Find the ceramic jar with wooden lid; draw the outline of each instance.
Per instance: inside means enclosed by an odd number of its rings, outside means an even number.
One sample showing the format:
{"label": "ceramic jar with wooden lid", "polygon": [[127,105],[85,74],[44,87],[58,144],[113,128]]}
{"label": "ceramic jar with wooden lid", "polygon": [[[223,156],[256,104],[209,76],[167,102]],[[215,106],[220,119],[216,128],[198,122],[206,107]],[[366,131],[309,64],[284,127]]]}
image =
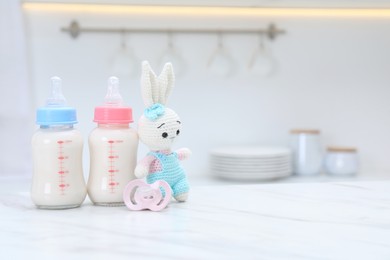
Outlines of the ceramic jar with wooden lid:
{"label": "ceramic jar with wooden lid", "polygon": [[316,129],[294,129],[290,131],[291,137],[291,146],[293,153],[293,170],[294,174],[299,175],[303,175],[307,176],[320,174],[323,162],[323,156],[322,149],[320,141],[320,131]]}
{"label": "ceramic jar with wooden lid", "polygon": [[354,175],[358,172],[358,160],[357,149],[352,147],[333,147],[327,147],[327,154],[325,160],[325,164],[326,172],[331,175],[337,175],[341,176]]}

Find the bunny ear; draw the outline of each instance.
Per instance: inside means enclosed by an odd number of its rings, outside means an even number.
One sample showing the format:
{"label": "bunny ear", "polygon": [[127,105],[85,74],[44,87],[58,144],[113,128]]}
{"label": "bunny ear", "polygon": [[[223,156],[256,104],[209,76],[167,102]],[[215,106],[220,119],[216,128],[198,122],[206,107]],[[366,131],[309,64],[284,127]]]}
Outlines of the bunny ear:
{"label": "bunny ear", "polygon": [[166,63],[161,73],[158,78],[160,91],[159,96],[159,103],[165,105],[172,89],[173,88],[175,79],[172,64],[170,63]]}
{"label": "bunny ear", "polygon": [[148,62],[149,61],[143,61],[142,66],[141,87],[141,91],[144,103],[146,107],[148,107],[158,102],[159,92],[158,94],[157,78],[155,74],[151,68]]}

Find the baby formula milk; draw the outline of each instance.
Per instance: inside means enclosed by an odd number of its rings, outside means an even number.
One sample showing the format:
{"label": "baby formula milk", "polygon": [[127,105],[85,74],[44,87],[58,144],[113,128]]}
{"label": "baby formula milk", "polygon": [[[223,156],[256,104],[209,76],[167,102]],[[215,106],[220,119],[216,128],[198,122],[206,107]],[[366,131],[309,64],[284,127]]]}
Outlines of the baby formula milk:
{"label": "baby formula milk", "polygon": [[55,209],[61,209],[78,207],[84,201],[87,191],[83,175],[82,164],[82,158],[83,140],[80,132],[72,127],[77,122],[75,109],[66,105],[66,101],[61,90],[61,79],[53,76],[51,93],[44,107],[38,108],[36,122],[40,127],[36,132],[32,138],[33,160],[34,168],[31,193],[32,199],[38,208]]}
{"label": "baby formula milk", "polygon": [[108,89],[104,105],[95,108],[94,120],[98,125],[91,133],[89,137],[90,163],[90,172],[88,182],[88,194],[91,200],[95,205],[110,206],[115,206],[124,205],[123,198],[123,191],[128,182],[135,179],[134,171],[137,161],[138,135],[134,129],[130,128],[129,124],[133,121],[131,108],[123,104],[123,100],[119,92],[119,81],[115,76],[108,79]]}

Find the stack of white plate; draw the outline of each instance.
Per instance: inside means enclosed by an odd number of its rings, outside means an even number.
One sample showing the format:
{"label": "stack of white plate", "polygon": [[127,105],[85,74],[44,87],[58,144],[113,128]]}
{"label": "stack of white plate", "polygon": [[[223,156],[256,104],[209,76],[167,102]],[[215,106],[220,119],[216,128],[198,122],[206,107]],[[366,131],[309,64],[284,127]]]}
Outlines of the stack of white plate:
{"label": "stack of white plate", "polygon": [[290,176],[292,172],[291,163],[291,153],[290,149],[282,147],[268,147],[256,146],[244,147],[240,146],[238,147],[228,147],[216,149],[212,151],[210,161],[212,174],[217,177],[226,179],[247,181],[256,180],[267,180],[281,178]]}

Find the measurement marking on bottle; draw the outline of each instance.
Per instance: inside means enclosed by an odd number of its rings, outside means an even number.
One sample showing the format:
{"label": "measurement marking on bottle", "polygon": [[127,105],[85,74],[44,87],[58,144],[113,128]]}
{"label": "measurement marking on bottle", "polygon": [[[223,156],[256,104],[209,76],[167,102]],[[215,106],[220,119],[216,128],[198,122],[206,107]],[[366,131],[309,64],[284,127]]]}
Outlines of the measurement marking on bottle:
{"label": "measurement marking on bottle", "polygon": [[117,154],[116,145],[117,144],[123,143],[123,140],[109,140],[107,141],[108,145],[108,157],[107,155],[108,161],[108,168],[107,172],[109,177],[108,182],[109,188],[111,193],[115,193],[115,192],[116,187],[120,184],[116,180],[116,174],[120,172],[118,168],[117,167],[116,163],[119,158],[119,155]]}
{"label": "measurement marking on bottle", "polygon": [[68,182],[67,184],[66,177],[69,173],[69,171],[66,167],[66,162],[69,158],[67,154],[65,153],[64,149],[66,145],[72,143],[72,141],[70,140],[59,140],[58,142],[57,140],[58,149],[58,153],[57,157],[58,161],[58,170],[57,172],[59,177],[59,182],[58,186],[60,190],[60,195],[65,195],[65,193],[66,189],[70,186]]}

